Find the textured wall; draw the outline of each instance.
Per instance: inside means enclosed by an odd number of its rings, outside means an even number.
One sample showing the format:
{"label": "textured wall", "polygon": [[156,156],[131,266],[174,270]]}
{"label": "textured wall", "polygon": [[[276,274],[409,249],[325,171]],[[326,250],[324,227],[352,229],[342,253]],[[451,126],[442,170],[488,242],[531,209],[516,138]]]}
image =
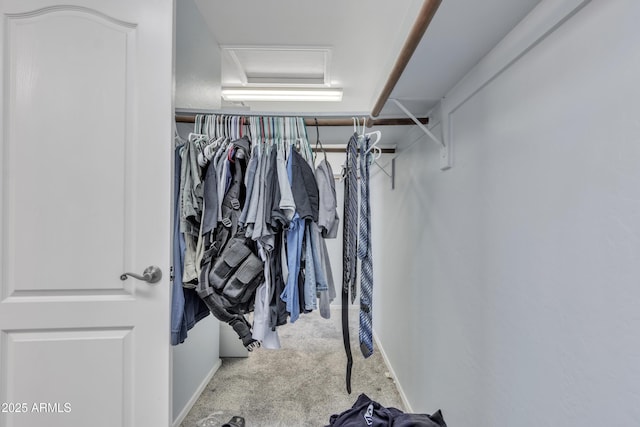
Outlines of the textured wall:
{"label": "textured wall", "polygon": [[[424,137],[412,146],[410,136],[397,160],[396,191],[389,191],[385,174],[376,175],[374,196],[375,328],[405,394],[415,412],[430,412],[441,407],[449,424],[456,427],[640,425],[640,220],[640,53],[640,3],[635,0],[594,0],[460,107],[453,115],[455,167],[443,173],[438,169],[438,148]],[[411,136],[421,138],[418,129]]]}

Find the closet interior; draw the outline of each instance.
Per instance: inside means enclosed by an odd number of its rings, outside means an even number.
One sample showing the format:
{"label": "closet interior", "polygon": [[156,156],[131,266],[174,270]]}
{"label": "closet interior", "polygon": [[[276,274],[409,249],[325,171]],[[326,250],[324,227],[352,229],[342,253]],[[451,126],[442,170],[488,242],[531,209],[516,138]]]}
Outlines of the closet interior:
{"label": "closet interior", "polygon": [[[328,324],[338,318],[344,352],[339,369],[343,386],[333,392],[351,398],[351,376],[368,367],[361,364],[352,372],[353,358],[366,359],[377,351],[406,413],[440,414],[427,425],[456,425],[537,425],[539,407],[548,407],[559,425],[575,425],[592,413],[586,402],[620,410],[618,420],[638,420],[623,393],[637,389],[623,375],[636,348],[621,338],[639,324],[619,298],[639,296],[630,281],[638,269],[630,265],[637,229],[631,222],[635,193],[624,181],[637,178],[628,154],[638,155],[625,135],[638,135],[626,110],[615,109],[611,95],[624,83],[636,87],[624,67],[639,68],[627,57],[640,36],[625,15],[640,17],[640,9],[629,0],[605,2],[570,0],[491,1],[483,5],[463,0],[406,1],[394,6],[381,1],[337,17],[335,11],[287,2],[273,9],[191,0],[178,3],[176,43],[174,247],[187,249],[174,255],[172,341],[173,345],[173,421],[179,425],[220,367],[220,357],[236,356],[238,365],[264,351],[282,351],[281,330],[292,340],[298,319],[315,310]],[[288,7],[300,22],[278,31],[239,30],[260,27],[261,17],[282,15]],[[314,96],[329,96],[329,90],[341,91],[341,101],[298,100],[293,92],[302,88]],[[600,139],[615,140],[616,165],[602,163]],[[591,120],[605,116],[621,125],[608,135]],[[597,301],[615,302],[623,309],[608,319]],[[601,340],[622,351],[615,357],[595,349]],[[186,195],[197,194],[193,215],[184,212]],[[268,90],[283,91],[285,101],[269,98]],[[604,286],[608,275],[616,285]],[[604,44],[620,46],[614,53]]]}
{"label": "closet interior", "polygon": [[0,426],[178,427],[359,425],[540,426],[640,425],[640,310],[640,123],[638,116],[640,93],[640,2],[636,0],[324,0],[232,1],[216,0],[0,0],[0,170]]}

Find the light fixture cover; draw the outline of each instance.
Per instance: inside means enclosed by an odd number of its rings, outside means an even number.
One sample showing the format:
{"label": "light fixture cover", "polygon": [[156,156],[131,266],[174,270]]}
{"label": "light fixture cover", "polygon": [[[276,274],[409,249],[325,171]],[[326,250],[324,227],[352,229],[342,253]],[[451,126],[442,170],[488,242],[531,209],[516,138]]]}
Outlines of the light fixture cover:
{"label": "light fixture cover", "polygon": [[221,92],[222,98],[227,101],[330,101],[337,102],[342,100],[342,89],[326,88],[290,88],[244,87],[239,87],[235,88],[223,88]]}

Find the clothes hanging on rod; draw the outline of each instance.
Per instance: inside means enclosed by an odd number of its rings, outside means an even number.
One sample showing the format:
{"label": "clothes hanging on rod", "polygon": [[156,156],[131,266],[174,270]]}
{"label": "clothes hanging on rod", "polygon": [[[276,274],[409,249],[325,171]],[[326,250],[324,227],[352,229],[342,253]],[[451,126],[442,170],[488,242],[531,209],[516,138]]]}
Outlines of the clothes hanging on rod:
{"label": "clothes hanging on rod", "polygon": [[370,165],[373,160],[373,151],[371,147],[370,135],[364,133],[364,124],[360,133],[354,118],[354,132],[347,143],[346,158],[343,168],[344,188],[343,267],[342,306],[342,325],[344,346],[347,359],[346,374],[346,390],[351,394],[351,377],[353,360],[350,342],[348,319],[348,308],[349,300],[353,305],[357,292],[357,259],[360,258],[360,294],[359,339],[361,351],[365,358],[369,357],[373,353],[372,332],[372,305],[373,271],[371,248],[371,219],[369,193],[369,185]]}
{"label": "clothes hanging on rod", "polygon": [[[180,148],[179,207],[176,217],[184,246],[181,278],[185,288],[192,287],[217,318],[230,324],[249,351],[261,345],[270,348],[280,348],[276,328],[288,322],[294,323],[300,314],[319,308],[321,316],[329,318],[329,304],[336,295],[324,238],[336,237],[326,226],[336,227],[335,189],[324,184],[320,192],[317,175],[324,176],[327,166],[314,167],[312,151],[308,142],[304,119],[284,117],[252,117],[199,115],[194,118],[194,131]],[[323,225],[319,226],[321,202],[333,204],[333,213],[327,205],[323,205]],[[254,310],[254,325],[249,324],[244,315]],[[326,221],[325,217],[333,217],[333,222]]]}
{"label": "clothes hanging on rod", "polygon": [[172,294],[171,317],[171,345],[178,345],[186,340],[188,331],[199,321],[209,315],[209,311],[204,302],[197,294],[195,289],[183,287],[183,273],[185,246],[184,234],[180,230],[180,222],[181,202],[179,189],[181,180],[178,171],[181,171],[182,163],[181,152],[186,141],[177,138],[178,145],[175,150],[174,177],[174,218],[172,267]]}

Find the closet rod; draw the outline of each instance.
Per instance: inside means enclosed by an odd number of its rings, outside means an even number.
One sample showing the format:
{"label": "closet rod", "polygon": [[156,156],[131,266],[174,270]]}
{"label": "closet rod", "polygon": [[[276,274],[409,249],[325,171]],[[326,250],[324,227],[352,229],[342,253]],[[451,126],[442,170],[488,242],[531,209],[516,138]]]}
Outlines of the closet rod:
{"label": "closet rod", "polygon": [[442,1],[443,0],[425,0],[414,24],[408,36],[392,70],[384,87],[371,113],[371,117],[377,117],[388,100],[391,94],[422,38],[425,32]]}
{"label": "closet rod", "polygon": [[[367,119],[367,127],[379,126],[415,125],[415,124],[411,119],[405,118],[383,118],[379,119]],[[335,118],[317,118],[318,126],[353,126],[353,121],[351,117],[337,117]],[[176,122],[187,123],[194,123],[195,119],[195,115],[187,114],[176,114],[175,118]],[[305,116],[305,126],[315,126],[315,118]],[[417,118],[422,124],[428,124],[428,117]],[[214,113],[217,114],[224,114],[222,113]],[[250,117],[245,115],[245,118]]]}
{"label": "closet rod", "polygon": [[[316,148],[312,146],[312,151],[315,152],[319,152],[323,151],[327,153],[346,153],[346,146],[336,147],[330,147],[324,146],[323,149],[316,149]],[[383,155],[384,154],[394,154],[396,153],[396,149],[394,148],[380,148]],[[311,144],[313,144],[312,141]]]}

